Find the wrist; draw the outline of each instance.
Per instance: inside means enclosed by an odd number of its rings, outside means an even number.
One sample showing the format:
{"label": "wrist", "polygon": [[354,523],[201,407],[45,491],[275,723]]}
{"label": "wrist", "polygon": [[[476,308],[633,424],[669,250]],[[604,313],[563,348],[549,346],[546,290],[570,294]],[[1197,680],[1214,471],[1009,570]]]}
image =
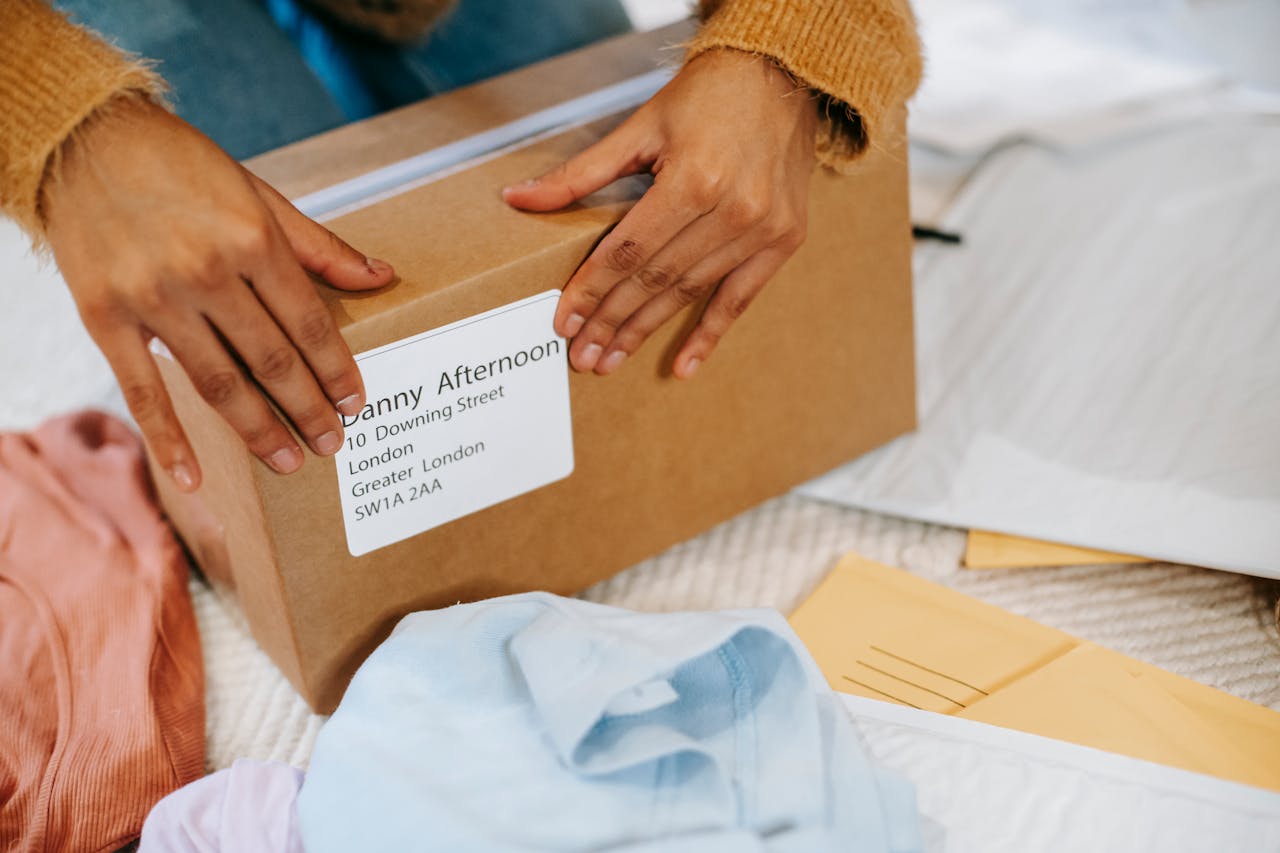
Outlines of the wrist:
{"label": "wrist", "polygon": [[84,176],[92,171],[94,162],[102,154],[120,145],[125,145],[138,126],[170,115],[164,108],[142,93],[130,91],[121,93],[104,103],[73,128],[55,149],[48,161],[38,191],[38,212],[46,227],[50,227],[60,208],[66,205]]}
{"label": "wrist", "polygon": [[730,69],[743,82],[744,88],[740,90],[744,95],[755,95],[778,107],[780,113],[790,118],[796,127],[816,132],[820,119],[818,104],[820,93],[790,71],[773,57],[727,46],[718,46],[701,53],[689,60],[688,67],[703,64]]}

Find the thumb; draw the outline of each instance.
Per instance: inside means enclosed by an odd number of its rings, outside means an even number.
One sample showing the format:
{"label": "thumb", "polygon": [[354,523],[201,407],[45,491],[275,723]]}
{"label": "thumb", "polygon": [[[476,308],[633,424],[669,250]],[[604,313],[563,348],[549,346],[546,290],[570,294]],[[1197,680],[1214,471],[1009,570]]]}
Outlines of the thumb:
{"label": "thumb", "polygon": [[624,124],[607,136],[567,161],[541,176],[504,188],[501,195],[507,203],[518,209],[541,212],[561,209],[623,177],[647,170],[653,159],[643,155],[628,125]]}
{"label": "thumb", "polygon": [[320,276],[331,285],[344,290],[366,290],[387,285],[395,276],[393,268],[385,261],[365,256],[327,229],[301,213],[280,193],[257,177],[249,174],[255,189],[271,211],[303,268]]}

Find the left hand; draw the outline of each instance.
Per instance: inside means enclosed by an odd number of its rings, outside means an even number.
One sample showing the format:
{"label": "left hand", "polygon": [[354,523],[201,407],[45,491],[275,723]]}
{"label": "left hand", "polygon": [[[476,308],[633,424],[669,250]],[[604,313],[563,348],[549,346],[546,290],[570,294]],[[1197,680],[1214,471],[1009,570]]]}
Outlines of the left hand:
{"label": "left hand", "polygon": [[566,285],[555,315],[556,332],[573,340],[569,355],[574,369],[609,375],[659,327],[686,306],[711,294],[698,322],[677,353],[672,370],[677,377],[688,378],[707,360],[723,335],[805,238],[808,188],[819,112],[812,96],[769,59],[723,48],[694,57],[660,92],[608,136],[544,176],[503,190],[504,199],[514,207],[535,212],[562,208],[624,176],[651,171],[654,184],[584,262]]}

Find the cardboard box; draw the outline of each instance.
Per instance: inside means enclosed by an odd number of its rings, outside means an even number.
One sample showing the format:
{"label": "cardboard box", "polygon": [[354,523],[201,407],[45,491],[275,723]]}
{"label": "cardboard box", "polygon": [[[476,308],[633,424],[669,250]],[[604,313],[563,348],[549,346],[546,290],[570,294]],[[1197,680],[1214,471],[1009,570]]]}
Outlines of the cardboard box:
{"label": "cardboard box", "polygon": [[[906,143],[901,123],[885,131],[854,177],[819,169],[813,174],[808,241],[768,286],[692,382],[673,379],[669,361],[697,315],[690,311],[670,322],[613,376],[568,375],[572,415],[572,472],[567,477],[358,557],[348,550],[336,460],[310,457],[300,472],[282,478],[252,457],[173,363],[160,359],[162,372],[206,474],[196,496],[178,496],[163,475],[156,478],[170,517],[207,576],[239,599],[255,637],[314,709],[330,711],[356,668],[405,613],[534,588],[571,594],[866,451],[915,426]],[[395,264],[400,282],[372,295],[323,292],[354,352],[365,351],[560,287],[646,185],[631,178],[564,212],[534,215],[508,209],[498,189],[563,161],[618,122],[616,116],[527,144],[326,223],[355,247]],[[656,68],[688,31],[683,27],[630,35],[273,152],[248,165],[293,198]]]}

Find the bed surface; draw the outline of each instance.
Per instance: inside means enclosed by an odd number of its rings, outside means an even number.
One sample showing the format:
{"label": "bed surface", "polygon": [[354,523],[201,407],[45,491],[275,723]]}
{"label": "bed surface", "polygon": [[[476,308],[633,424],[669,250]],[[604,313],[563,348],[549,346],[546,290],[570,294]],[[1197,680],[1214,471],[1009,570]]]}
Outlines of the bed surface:
{"label": "bed surface", "polygon": [[[1280,641],[1273,613],[1255,578],[1171,564],[974,571],[960,568],[965,531],[830,504],[791,493],[766,503],[584,592],[590,600],[641,610],[664,610],[770,606],[787,613],[800,602],[845,553],[852,550],[1246,699],[1280,710]],[[100,407],[123,415],[124,407],[107,366],[79,324],[70,299],[53,269],[40,269],[14,226],[0,221],[0,263],[10,298],[0,318],[0,354],[8,368],[0,429],[26,429],[49,416],[77,408]],[[208,769],[226,768],[235,758],[276,759],[305,767],[323,718],[313,715],[249,635],[239,611],[194,577],[190,587],[202,634],[207,682]],[[877,755],[924,785],[922,798],[939,786],[969,780],[979,751],[950,763],[939,758],[946,751],[911,747],[931,741],[910,726],[869,717],[859,723]],[[1058,781],[1027,795],[1028,807],[1091,808],[1104,800]],[[1012,841],[1018,831],[985,849],[1029,849]],[[963,833],[953,834],[948,849],[966,849]],[[1275,844],[1275,828],[1261,827],[1261,834]],[[1231,825],[1251,833],[1251,817]]]}

